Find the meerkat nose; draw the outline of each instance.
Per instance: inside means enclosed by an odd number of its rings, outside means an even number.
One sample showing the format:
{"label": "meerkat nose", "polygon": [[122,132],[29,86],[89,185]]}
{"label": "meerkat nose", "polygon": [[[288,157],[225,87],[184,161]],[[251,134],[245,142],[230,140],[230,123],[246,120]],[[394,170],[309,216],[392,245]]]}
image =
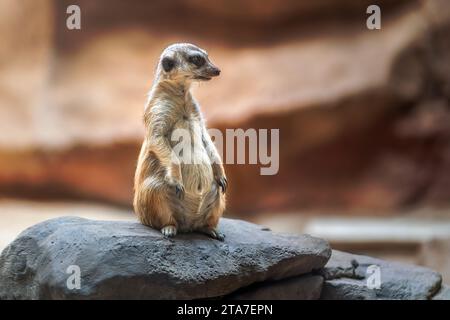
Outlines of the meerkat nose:
{"label": "meerkat nose", "polygon": [[221,70],[216,67],[212,69],[212,72],[211,70],[212,75],[216,76],[220,75],[221,71]]}

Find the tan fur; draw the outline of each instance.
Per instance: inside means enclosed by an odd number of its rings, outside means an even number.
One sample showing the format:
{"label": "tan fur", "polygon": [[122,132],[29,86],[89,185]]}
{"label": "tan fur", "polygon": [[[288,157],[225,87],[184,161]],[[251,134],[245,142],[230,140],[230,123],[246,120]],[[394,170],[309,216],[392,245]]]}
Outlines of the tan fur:
{"label": "tan fur", "polygon": [[[154,83],[144,113],[144,121],[146,133],[137,164],[134,186],[135,191],[134,202],[134,209],[143,224],[159,229],[165,234],[164,227],[173,226],[180,232],[197,231],[204,232],[216,238],[220,238],[216,228],[219,220],[225,208],[225,200],[226,178],[220,158],[207,132],[198,104],[190,94],[190,86],[193,81],[204,80],[216,75],[220,72],[209,60],[205,51],[191,44],[175,44],[164,50],[159,62]],[[191,138],[191,143],[195,151],[192,155],[195,161],[188,163],[173,161],[172,149],[177,142],[170,141],[174,130],[180,128],[187,130]],[[188,59],[192,55],[201,55],[205,60],[200,68]],[[163,58],[174,61],[175,65],[169,72],[163,68]],[[180,193],[176,192],[177,186]]]}

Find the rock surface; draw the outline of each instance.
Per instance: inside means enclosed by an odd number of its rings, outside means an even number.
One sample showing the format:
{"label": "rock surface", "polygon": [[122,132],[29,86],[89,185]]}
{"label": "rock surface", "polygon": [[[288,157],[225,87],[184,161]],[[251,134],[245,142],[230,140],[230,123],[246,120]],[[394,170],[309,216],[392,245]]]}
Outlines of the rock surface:
{"label": "rock surface", "polygon": [[373,300],[377,299],[376,292],[370,289],[360,280],[349,278],[341,278],[339,279],[334,279],[325,281],[321,295],[321,300]]}
{"label": "rock surface", "polygon": [[[332,256],[326,266],[321,272],[325,279],[321,299],[341,300],[352,299],[396,299],[407,300],[430,299],[440,290],[442,279],[440,274],[428,268],[413,265],[391,262],[365,256],[351,254],[334,250]],[[371,266],[379,267],[380,283],[380,288],[371,289],[376,283],[369,280],[375,274],[367,269]]]}
{"label": "rock surface", "polygon": [[322,276],[314,275],[304,275],[302,276],[274,281],[269,281],[257,284],[241,290],[226,297],[227,299],[238,300],[316,300],[320,298],[321,293],[324,280]]}
{"label": "rock surface", "polygon": [[450,300],[450,286],[446,285],[443,285],[440,290],[432,299],[435,300]]}
{"label": "rock surface", "polygon": [[[219,228],[226,236],[225,242],[220,242],[199,234],[180,235],[173,239],[166,239],[157,231],[134,222],[108,221],[95,221],[72,217],[65,217],[45,221],[26,230],[1,253],[0,260],[0,299],[191,299],[217,297],[231,293],[242,287],[266,280],[277,280],[309,273],[324,266],[332,253],[326,241],[305,235],[300,236],[276,234],[261,226],[237,220],[222,219]],[[66,273],[69,267],[74,265],[80,267],[81,277],[80,289],[70,290],[66,284],[71,274]]]}

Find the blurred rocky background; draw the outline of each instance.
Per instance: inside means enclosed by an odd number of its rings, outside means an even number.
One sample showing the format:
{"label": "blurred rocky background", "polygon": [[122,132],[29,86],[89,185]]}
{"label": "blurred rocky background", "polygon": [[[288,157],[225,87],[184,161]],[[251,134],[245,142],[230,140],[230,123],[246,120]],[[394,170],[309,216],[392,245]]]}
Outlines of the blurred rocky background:
{"label": "blurred rocky background", "polygon": [[[229,183],[227,215],[264,223],[279,231],[307,232],[329,239],[334,248],[429,265],[442,273],[446,282],[450,281],[450,2],[445,0],[380,0],[382,30],[368,30],[366,8],[374,1],[366,0],[203,1],[197,0],[150,1],[88,0],[0,0],[0,245],[1,249],[27,226],[50,217],[69,214],[106,219],[133,219],[131,208],[133,174],[143,134],[142,114],[147,92],[151,85],[155,64],[162,49],[172,42],[192,42],[208,50],[211,60],[222,69],[222,76],[194,89],[210,126],[221,129],[232,128],[280,129],[280,169],[276,176],[260,176],[258,165],[226,165]],[[65,9],[72,4],[80,5],[82,30],[67,30]]]}

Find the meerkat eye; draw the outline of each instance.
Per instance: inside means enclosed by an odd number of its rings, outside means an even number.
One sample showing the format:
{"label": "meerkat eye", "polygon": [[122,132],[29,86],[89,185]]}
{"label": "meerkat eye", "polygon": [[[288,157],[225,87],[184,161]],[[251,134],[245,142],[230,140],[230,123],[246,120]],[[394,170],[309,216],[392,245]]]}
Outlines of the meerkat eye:
{"label": "meerkat eye", "polygon": [[170,71],[175,67],[175,63],[174,59],[168,57],[164,57],[161,63],[163,68],[165,72],[169,72]]}
{"label": "meerkat eye", "polygon": [[205,63],[205,58],[199,55],[193,55],[188,58],[189,62],[193,64],[198,67],[200,67],[204,65]]}

